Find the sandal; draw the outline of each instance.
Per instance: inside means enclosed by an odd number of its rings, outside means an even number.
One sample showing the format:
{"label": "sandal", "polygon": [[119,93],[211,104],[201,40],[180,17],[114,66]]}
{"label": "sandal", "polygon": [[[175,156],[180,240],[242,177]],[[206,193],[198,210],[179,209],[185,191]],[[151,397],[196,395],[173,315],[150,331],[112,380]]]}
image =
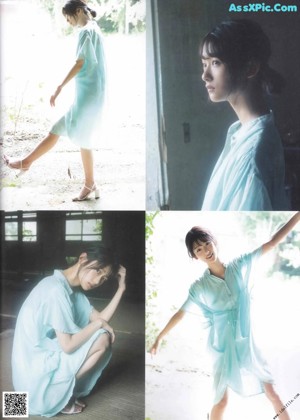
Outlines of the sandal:
{"label": "sandal", "polygon": [[86,406],[86,405],[83,401],[76,398],[75,400],[75,404],[79,406],[80,407],[85,408]]}
{"label": "sandal", "polygon": [[[63,414],[70,415],[74,414],[78,414],[82,412],[83,407],[76,403],[76,401],[70,406],[69,404],[60,412]],[[71,408],[67,409],[68,405],[69,407]]]}
{"label": "sandal", "polygon": [[5,163],[10,169],[19,170],[19,171],[16,176],[19,177],[25,174],[29,169],[29,167],[23,167],[22,162],[22,160],[18,160],[11,162],[10,163],[10,159],[5,155],[3,155],[3,159]]}
{"label": "sandal", "polygon": [[91,193],[94,193],[95,195],[95,199],[99,199],[100,197],[99,190],[95,183],[91,186],[93,187],[89,187],[86,185],[84,185],[81,192],[84,191],[84,189],[87,189],[88,191],[85,195],[81,195],[81,193],[80,193],[78,197],[73,198],[72,201],[76,202],[79,201],[84,201],[88,198]]}

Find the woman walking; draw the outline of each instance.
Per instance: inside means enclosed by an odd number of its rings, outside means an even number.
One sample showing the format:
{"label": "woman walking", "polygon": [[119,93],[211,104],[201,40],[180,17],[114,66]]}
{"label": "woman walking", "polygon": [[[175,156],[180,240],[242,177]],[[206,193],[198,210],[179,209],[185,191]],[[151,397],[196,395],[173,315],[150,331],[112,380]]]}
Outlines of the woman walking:
{"label": "woman walking", "polygon": [[19,170],[21,175],[28,170],[33,162],[46,153],[56,144],[60,136],[68,136],[74,143],[80,147],[85,180],[84,185],[79,194],[72,201],[83,201],[92,194],[99,199],[99,190],[96,185],[94,176],[93,147],[99,143],[99,129],[104,102],[105,90],[105,69],[104,54],[100,30],[97,24],[93,19],[97,14],[82,0],[69,0],[62,9],[62,13],[71,26],[80,28],[75,63],[51,97],[50,104],[54,107],[57,99],[64,87],[74,78],[76,86],[74,103],[66,114],[55,123],[46,137],[27,155],[23,159],[14,160],[4,155],[4,159],[9,168]]}
{"label": "woman walking", "polygon": [[[252,252],[239,256],[229,263],[225,265],[220,258],[216,239],[209,231],[198,226],[194,227],[187,233],[185,241],[190,257],[203,262],[207,265],[207,269],[204,273],[190,288],[188,299],[169,321],[158,336],[150,351],[155,356],[163,337],[181,321],[187,312],[196,312],[200,310],[204,318],[204,326],[209,328],[208,341],[208,346],[213,362],[213,373],[214,401],[210,416],[210,420],[222,420],[226,407],[228,398],[227,389],[231,389],[243,396],[249,396],[264,392],[271,403],[276,414],[280,413],[283,405],[273,386],[273,380],[265,362],[251,340],[250,301],[248,286],[250,275],[255,273],[255,264],[256,260],[274,248],[293,228],[300,220],[300,212],[298,212],[267,242]],[[280,420],[289,420],[290,418],[286,410],[279,415]]]}
{"label": "woman walking", "polygon": [[[12,356],[13,385],[16,392],[29,392],[29,413],[33,415],[40,415],[50,417],[58,413],[69,414],[80,413],[87,405],[80,399],[90,393],[111,358],[111,348],[115,338],[114,331],[108,323],[117,309],[126,287],[125,281],[126,269],[115,264],[112,253],[108,249],[102,248],[88,252],[84,252],[80,255],[77,263],[63,271],[55,270],[54,274],[43,279],[38,284],[31,292],[23,304],[18,316],[15,331]],[[119,285],[117,291],[109,304],[100,312],[93,308],[82,291],[87,291],[100,286],[114,276],[116,273]]]}
{"label": "woman walking", "polygon": [[280,137],[274,123],[274,117],[269,105],[270,95],[280,93],[283,86],[283,78],[269,66],[271,51],[270,41],[259,25],[253,21],[247,20],[230,20],[221,23],[205,36],[200,47],[200,54],[203,65],[203,72],[202,77],[211,102],[217,102],[228,101],[239,119],[229,127],[224,148],[213,170],[205,195],[202,210],[284,210],[288,208],[284,187],[284,179],[285,175],[283,150]]}

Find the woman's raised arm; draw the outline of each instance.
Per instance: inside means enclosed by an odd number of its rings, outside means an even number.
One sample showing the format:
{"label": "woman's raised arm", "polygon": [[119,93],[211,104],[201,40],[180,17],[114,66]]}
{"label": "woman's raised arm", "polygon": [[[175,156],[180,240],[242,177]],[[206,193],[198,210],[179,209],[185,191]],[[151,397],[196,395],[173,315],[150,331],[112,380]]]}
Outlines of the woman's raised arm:
{"label": "woman's raised arm", "polygon": [[106,321],[107,322],[109,322],[116,310],[126,289],[126,268],[122,266],[119,267],[118,276],[118,280],[119,286],[117,291],[108,305],[100,312],[94,309],[93,310],[90,316],[90,321],[92,322],[98,319],[102,319]]}
{"label": "woman's raised arm", "polygon": [[287,223],[272,236],[271,240],[262,245],[262,254],[264,254],[268,252],[276,246],[281,240],[285,238],[288,234],[300,220],[300,212],[296,212],[292,217]]}

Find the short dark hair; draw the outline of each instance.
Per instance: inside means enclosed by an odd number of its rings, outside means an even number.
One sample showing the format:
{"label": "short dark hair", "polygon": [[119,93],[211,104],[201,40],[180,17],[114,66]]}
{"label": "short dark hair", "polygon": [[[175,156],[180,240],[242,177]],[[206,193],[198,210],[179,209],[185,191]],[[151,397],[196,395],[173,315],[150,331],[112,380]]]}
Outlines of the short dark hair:
{"label": "short dark hair", "polygon": [[106,267],[110,267],[111,269],[110,277],[114,277],[117,273],[119,268],[119,264],[117,263],[116,258],[112,250],[108,248],[101,246],[97,246],[89,248],[85,251],[87,255],[87,261],[81,265],[84,267],[94,261],[94,265],[89,268],[97,270],[102,269]]}
{"label": "short dark hair", "polygon": [[68,0],[64,6],[63,5],[62,12],[63,14],[69,16],[75,16],[78,9],[83,9],[84,13],[86,14],[90,13],[92,17],[96,18],[97,13],[89,7],[87,5],[85,1],[79,0]]}
{"label": "short dark hair", "polygon": [[205,49],[209,57],[214,57],[218,58],[225,63],[228,67],[231,79],[232,87],[235,88],[239,86],[243,83],[245,72],[250,64],[254,62],[259,64],[260,68],[255,78],[258,83],[259,88],[269,94],[280,93],[284,85],[284,79],[279,73],[270,67],[268,63],[271,55],[271,46],[269,38],[264,32],[258,23],[247,19],[234,19],[224,21],[219,24],[204,37],[200,46],[200,55],[202,56]]}
{"label": "short dark hair", "polygon": [[187,248],[188,254],[191,258],[195,258],[195,255],[193,250],[193,246],[195,242],[205,242],[210,241],[214,243],[217,247],[217,241],[215,237],[208,229],[199,226],[195,226],[191,229],[190,229],[186,235],[185,242]]}

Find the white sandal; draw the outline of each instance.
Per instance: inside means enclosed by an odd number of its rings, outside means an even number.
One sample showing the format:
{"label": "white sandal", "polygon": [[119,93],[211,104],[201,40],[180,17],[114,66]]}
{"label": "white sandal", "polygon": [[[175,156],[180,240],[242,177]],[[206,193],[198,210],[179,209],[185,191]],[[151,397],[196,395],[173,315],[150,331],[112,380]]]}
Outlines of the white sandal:
{"label": "white sandal", "polygon": [[[29,169],[29,167],[23,167],[22,160],[17,161],[10,163],[10,162],[9,158],[5,155],[3,155],[3,159],[6,165],[11,169],[13,169],[19,171],[16,176],[19,177],[25,174]],[[14,167],[13,165],[17,163],[19,163],[19,167]]]}
{"label": "white sandal", "polygon": [[86,406],[86,404],[82,401],[76,398],[75,400],[75,404],[79,406],[80,407],[85,408]]}
{"label": "white sandal", "polygon": [[91,186],[93,187],[89,187],[86,185],[84,185],[84,189],[85,188],[89,191],[83,196],[79,196],[72,199],[72,201],[76,202],[77,201],[84,201],[88,198],[90,194],[94,193],[95,199],[99,199],[100,197],[99,189],[98,188],[95,183]]}
{"label": "white sandal", "polygon": [[82,408],[80,405],[76,404],[76,400],[71,406],[70,409],[66,410],[66,406],[61,412],[61,413],[66,415],[79,414],[82,412]]}

